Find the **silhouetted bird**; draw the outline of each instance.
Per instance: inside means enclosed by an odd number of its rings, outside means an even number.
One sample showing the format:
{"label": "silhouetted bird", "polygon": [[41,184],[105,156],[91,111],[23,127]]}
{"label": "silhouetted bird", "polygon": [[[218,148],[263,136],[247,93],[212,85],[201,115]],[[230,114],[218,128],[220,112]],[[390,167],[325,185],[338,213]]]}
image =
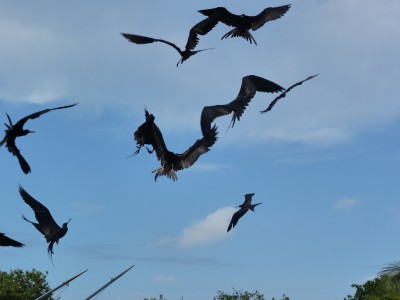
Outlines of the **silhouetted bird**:
{"label": "silhouetted bird", "polygon": [[291,5],[283,5],[285,6],[274,7],[270,7],[265,9],[259,14],[254,16],[240,15],[233,14],[223,7],[219,7],[210,9],[199,10],[200,13],[209,17],[213,17],[217,19],[223,23],[234,28],[225,34],[221,39],[229,37],[241,37],[245,39],[251,43],[253,42],[257,45],[256,41],[252,35],[249,30],[251,29],[254,31],[258,29],[263,26],[266,22],[270,21],[275,20],[283,16],[289,9]]}
{"label": "silhouetted bird", "polygon": [[161,163],[161,167],[153,171],[155,174],[155,180],[160,176],[166,176],[174,181],[177,180],[176,171],[191,167],[198,159],[203,154],[209,151],[209,148],[217,141],[217,129],[215,125],[208,133],[207,136],[197,140],[188,150],[181,154],[177,154],[170,151],[167,148],[160,130],[154,122],[155,118],[153,114],[150,114],[145,108],[145,113],[146,121],[134,132],[134,138],[137,144],[137,149],[133,155],[138,154],[142,146],[146,145],[150,145],[154,148],[151,150],[147,148],[148,152],[151,153],[155,151],[158,159]]}
{"label": "silhouetted bird", "polygon": [[303,80],[294,84],[288,88],[283,91],[283,93],[282,93],[273,100],[265,110],[261,111],[261,113],[266,113],[266,112],[271,110],[278,100],[285,97],[287,92],[288,92],[293,88],[300,85],[304,82],[309,80],[317,76],[319,74],[314,75],[310,76]]}
{"label": "silhouetted bird", "polygon": [[237,206],[240,207],[240,210],[239,210],[233,214],[232,218],[228,227],[227,232],[228,232],[233,228],[235,227],[238,221],[249,209],[253,211],[254,211],[254,208],[261,203],[253,204],[251,204],[252,198],[255,194],[256,193],[245,194],[245,200],[242,205]]}
{"label": "silhouetted bird", "polygon": [[53,110],[62,109],[72,107],[79,103],[75,103],[75,104],[48,109],[45,109],[29,115],[21,119],[13,125],[10,116],[6,114],[10,125],[4,123],[7,128],[5,131],[5,136],[1,142],[0,141],[0,146],[6,144],[8,151],[18,158],[19,163],[24,173],[27,174],[31,172],[30,166],[21,154],[19,149],[17,147],[15,142],[17,137],[25,136],[30,133],[34,133],[35,132],[23,128],[25,124],[28,120],[37,118],[44,114]]}
{"label": "silhouetted bird", "polygon": [[182,63],[190,57],[194,55],[199,52],[211,49],[211,48],[193,51],[193,50],[197,45],[199,41],[198,35],[204,35],[214,28],[218,21],[218,20],[212,17],[208,17],[195,25],[191,28],[189,34],[186,46],[184,50],[182,50],[177,46],[173,43],[162,39],[158,39],[149,37],[132,34],[125,33],[121,33],[124,37],[133,43],[138,44],[147,44],[155,42],[161,42],[171,46],[177,50],[181,57],[176,66]]}
{"label": "silhouetted bird", "polygon": [[249,103],[254,96],[255,96],[256,92],[264,92],[273,93],[285,90],[284,88],[273,82],[258,76],[254,75],[249,75],[242,78],[242,83],[239,92],[237,96],[234,100],[227,104],[223,105],[205,106],[202,111],[201,116],[201,128],[204,136],[206,136],[211,129],[211,124],[215,118],[232,113],[233,113],[231,122],[230,127],[233,127],[237,119],[239,121],[241,116]]}
{"label": "silhouetted bird", "polygon": [[25,246],[25,245],[8,237],[3,233],[0,233],[0,246],[6,246],[21,247]]}
{"label": "silhouetted bird", "polygon": [[53,247],[54,243],[59,243],[59,239],[65,236],[68,230],[68,224],[71,219],[60,227],[54,220],[48,209],[45,206],[35,199],[24,190],[22,186],[19,186],[19,192],[24,201],[33,209],[36,219],[39,223],[35,223],[27,219],[24,215],[22,216],[24,220],[30,223],[41,233],[45,236],[47,243],[49,243],[48,248],[48,253],[51,259],[53,253]]}

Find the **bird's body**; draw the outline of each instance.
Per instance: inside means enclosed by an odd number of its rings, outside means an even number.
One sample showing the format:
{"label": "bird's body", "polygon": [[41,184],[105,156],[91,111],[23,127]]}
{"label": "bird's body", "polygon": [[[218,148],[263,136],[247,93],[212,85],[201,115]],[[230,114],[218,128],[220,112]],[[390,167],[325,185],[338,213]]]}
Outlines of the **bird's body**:
{"label": "bird's body", "polygon": [[256,193],[245,194],[245,200],[241,205],[237,206],[241,208],[240,209],[234,213],[232,217],[229,225],[227,231],[228,232],[233,228],[234,228],[239,220],[249,209],[253,211],[254,211],[254,208],[261,203],[251,204],[252,198],[255,194]]}
{"label": "bird's body", "polygon": [[49,243],[48,248],[48,253],[50,257],[52,256],[54,243],[58,244],[60,239],[65,236],[68,230],[68,224],[71,219],[60,227],[54,220],[48,209],[45,206],[35,199],[24,190],[22,186],[19,186],[19,192],[24,201],[33,209],[36,219],[38,223],[33,222],[29,220],[23,216],[24,220],[32,224],[39,232],[43,234],[46,239],[47,243]]}
{"label": "bird's body", "polygon": [[239,93],[235,99],[229,103],[224,105],[220,105],[208,106],[204,107],[201,114],[201,128],[204,135],[208,135],[207,134],[211,129],[211,124],[215,118],[232,113],[233,113],[231,122],[230,126],[233,127],[236,121],[239,121],[241,116],[253,97],[255,96],[256,92],[263,92],[274,93],[285,90],[284,88],[273,82],[258,76],[254,75],[249,75],[242,78],[242,82]]}
{"label": "bird's body", "polygon": [[218,7],[210,9],[199,10],[200,13],[206,16],[215,18],[219,21],[225,24],[234,28],[225,34],[221,39],[229,37],[241,37],[245,39],[251,43],[257,44],[254,38],[250,32],[250,29],[254,31],[258,29],[263,26],[266,22],[270,21],[275,20],[283,16],[289,9],[291,5],[283,5],[285,6],[274,7],[270,7],[265,9],[257,15],[253,16],[248,16],[244,14],[240,15],[233,14],[223,7]]}
{"label": "bird's body", "polygon": [[5,144],[9,152],[16,156],[24,173],[27,174],[31,172],[31,168],[25,159],[21,154],[20,151],[16,145],[16,139],[18,138],[34,132],[23,128],[27,121],[31,119],[35,119],[39,117],[43,114],[47,113],[53,110],[62,109],[72,107],[79,103],[75,103],[75,104],[47,109],[42,110],[29,115],[19,120],[17,123],[13,124],[12,123],[10,116],[6,113],[9,123],[10,124],[5,124],[7,128],[5,131],[5,136],[0,143],[0,147]]}
{"label": "bird's body", "polygon": [[193,50],[197,45],[199,41],[198,35],[204,35],[213,29],[218,22],[219,21],[212,17],[208,17],[195,25],[190,29],[190,30],[187,42],[184,50],[180,49],[177,45],[171,42],[161,39],[138,35],[135,34],[121,33],[123,36],[131,42],[137,44],[147,44],[155,42],[160,42],[168,45],[172,47],[180,54],[181,58],[178,62],[176,66],[182,63],[192,56],[202,51],[211,49],[211,48],[199,50]]}
{"label": "bird's body", "polygon": [[155,180],[160,176],[167,176],[175,181],[177,178],[176,171],[191,167],[198,159],[201,155],[209,151],[209,148],[217,141],[217,129],[215,126],[210,131],[208,135],[198,140],[188,149],[184,153],[179,154],[169,151],[164,141],[161,131],[155,123],[155,117],[145,109],[145,113],[146,121],[135,131],[134,136],[138,148],[134,154],[135,155],[139,152],[142,146],[146,145],[150,145],[154,148],[147,151],[151,153],[155,151],[158,159],[161,163],[161,167],[153,171],[155,174]]}
{"label": "bird's body", "polygon": [[3,233],[0,233],[0,246],[6,246],[21,247],[25,246],[25,245],[8,237]]}

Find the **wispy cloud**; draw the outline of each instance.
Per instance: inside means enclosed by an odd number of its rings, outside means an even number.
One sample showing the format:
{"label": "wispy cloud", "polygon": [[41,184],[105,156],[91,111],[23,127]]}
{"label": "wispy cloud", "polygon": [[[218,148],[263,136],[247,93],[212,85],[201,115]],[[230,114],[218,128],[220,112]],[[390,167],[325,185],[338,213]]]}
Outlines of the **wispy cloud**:
{"label": "wispy cloud", "polygon": [[361,203],[361,201],[357,199],[348,197],[345,197],[343,198],[338,199],[334,205],[334,208],[342,210],[343,209],[349,209],[360,205]]}
{"label": "wispy cloud", "polygon": [[228,237],[226,230],[232,215],[235,211],[235,209],[231,207],[223,207],[205,217],[204,219],[197,221],[184,228],[179,236],[175,237],[165,237],[156,242],[155,245],[160,246],[170,245],[173,244],[183,248],[187,248],[209,244],[222,240]]}
{"label": "wispy cloud", "polygon": [[84,202],[72,202],[71,205],[75,211],[75,214],[79,215],[83,215],[85,216],[90,215],[94,215],[99,214],[103,211],[105,207],[96,203]]}
{"label": "wispy cloud", "polygon": [[204,163],[198,162],[200,163],[195,164],[192,168],[193,171],[204,172],[215,172],[226,169],[229,169],[230,167],[226,165],[222,164],[216,164],[218,163],[213,164],[209,163]]}
{"label": "wispy cloud", "polygon": [[174,283],[178,280],[177,279],[174,275],[161,274],[159,274],[154,277],[154,281],[161,283],[165,283],[170,284]]}

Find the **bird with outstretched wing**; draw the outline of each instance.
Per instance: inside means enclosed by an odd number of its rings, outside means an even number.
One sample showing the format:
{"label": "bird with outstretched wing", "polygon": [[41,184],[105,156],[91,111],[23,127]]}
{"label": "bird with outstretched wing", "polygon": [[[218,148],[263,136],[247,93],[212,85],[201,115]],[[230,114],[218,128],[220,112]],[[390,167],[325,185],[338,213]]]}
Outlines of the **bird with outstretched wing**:
{"label": "bird with outstretched wing", "polygon": [[32,120],[37,118],[44,114],[54,110],[69,108],[74,106],[79,103],[73,103],[75,104],[46,109],[42,110],[29,115],[19,120],[17,123],[13,124],[9,115],[6,113],[9,123],[4,125],[8,128],[5,131],[5,135],[3,139],[0,143],[0,147],[5,144],[7,148],[10,153],[17,157],[21,168],[25,174],[31,173],[31,169],[25,158],[21,155],[20,151],[16,145],[16,138],[24,136],[30,133],[34,133],[35,132],[23,128],[25,124],[28,120]]}
{"label": "bird with outstretched wing", "polygon": [[51,259],[52,258],[53,250],[54,243],[59,243],[59,239],[65,236],[68,230],[68,224],[71,219],[65,223],[61,227],[56,223],[47,207],[34,198],[21,186],[19,186],[19,192],[22,198],[32,209],[34,211],[35,217],[38,223],[33,222],[27,219],[24,215],[22,216],[24,220],[32,224],[46,239],[47,243],[49,243],[48,248],[48,253]]}
{"label": "bird with outstretched wing", "polygon": [[145,108],[145,113],[146,121],[138,127],[134,134],[134,138],[137,144],[137,149],[134,154],[134,155],[138,154],[141,148],[145,145],[151,145],[153,149],[147,149],[149,153],[156,152],[156,155],[161,164],[159,168],[153,171],[155,174],[155,180],[160,176],[166,176],[174,181],[177,180],[176,172],[190,167],[198,160],[201,155],[209,151],[211,146],[217,141],[217,129],[215,125],[207,134],[207,135],[200,139],[196,140],[194,144],[182,153],[175,153],[168,150],[161,132],[157,125],[154,122],[155,118],[153,114],[150,114]]}
{"label": "bird with outstretched wing", "polygon": [[249,194],[245,194],[245,202],[244,200],[243,204],[239,205],[240,209],[234,213],[232,217],[229,225],[227,229],[227,233],[228,232],[233,228],[235,227],[238,222],[240,218],[244,216],[248,210],[250,210],[254,211],[254,208],[261,203],[251,204],[252,198],[255,194],[256,193],[251,193]]}
{"label": "bird with outstretched wing", "polygon": [[245,39],[251,43],[257,44],[254,38],[250,32],[250,29],[254,31],[262,27],[266,22],[278,19],[282,17],[289,9],[291,5],[285,5],[277,7],[270,7],[266,8],[260,13],[254,16],[248,16],[244,14],[241,15],[237,15],[230,12],[224,7],[215,7],[217,8],[199,10],[200,13],[206,16],[215,18],[219,21],[225,24],[234,28],[225,34],[221,39],[224,39],[228,37],[241,37]]}
{"label": "bird with outstretched wing", "polygon": [[209,48],[200,50],[194,50],[197,45],[199,41],[198,35],[205,35],[214,28],[218,21],[215,17],[208,17],[196,24],[190,29],[188,39],[184,50],[182,50],[175,44],[166,40],[139,35],[126,33],[121,33],[123,37],[127,39],[131,42],[137,44],[147,44],[155,42],[160,42],[168,45],[172,47],[180,54],[181,58],[178,62],[176,66],[182,63],[192,56],[202,51],[208,50],[213,48]]}

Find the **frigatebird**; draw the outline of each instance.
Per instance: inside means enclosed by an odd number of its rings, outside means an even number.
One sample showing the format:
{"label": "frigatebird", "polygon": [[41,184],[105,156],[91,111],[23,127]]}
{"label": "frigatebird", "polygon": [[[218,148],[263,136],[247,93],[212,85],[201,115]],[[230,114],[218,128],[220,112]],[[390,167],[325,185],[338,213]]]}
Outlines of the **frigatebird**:
{"label": "frigatebird", "polygon": [[254,75],[249,75],[242,78],[242,83],[238,94],[236,98],[228,104],[222,105],[205,106],[202,111],[201,116],[201,127],[203,135],[207,135],[211,128],[211,124],[215,118],[233,113],[232,119],[229,127],[233,127],[236,121],[239,121],[241,116],[253,97],[255,96],[256,92],[263,92],[274,93],[285,90],[284,88],[273,82],[264,78]]}
{"label": "frigatebird", "polygon": [[0,233],[0,246],[6,246],[21,247],[25,246],[25,245],[8,237],[3,233]]}
{"label": "frigatebird", "polygon": [[151,145],[153,149],[147,149],[149,153],[155,151],[158,159],[161,163],[162,166],[152,172],[155,173],[155,180],[160,176],[166,176],[174,181],[177,180],[176,170],[177,171],[191,167],[198,159],[203,154],[209,151],[211,146],[217,141],[217,128],[214,124],[214,127],[208,131],[207,135],[200,139],[196,140],[192,146],[184,152],[180,154],[169,151],[166,145],[160,130],[154,121],[155,119],[154,115],[149,113],[145,107],[145,115],[146,121],[138,127],[134,134],[134,138],[137,144],[137,149],[133,155],[138,154],[141,148],[145,145]]}
{"label": "frigatebird", "polygon": [[0,143],[0,147],[5,144],[9,152],[16,156],[23,171],[26,174],[30,173],[31,169],[25,158],[21,155],[20,151],[17,147],[15,142],[16,138],[24,136],[30,133],[34,133],[35,132],[30,130],[24,129],[24,126],[27,121],[31,119],[35,119],[39,117],[43,114],[50,112],[50,111],[72,107],[79,103],[73,103],[75,104],[46,109],[42,110],[29,115],[19,120],[17,123],[13,124],[12,123],[10,116],[6,113],[9,123],[9,124],[4,123],[7,128],[5,131],[5,136]]}
{"label": "frigatebird", "polygon": [[19,192],[24,201],[33,209],[37,223],[28,220],[23,214],[22,218],[26,221],[32,224],[39,232],[43,234],[46,239],[47,243],[49,243],[48,248],[48,253],[51,259],[53,253],[54,255],[53,249],[54,243],[59,243],[59,239],[65,236],[68,230],[68,224],[71,219],[70,219],[60,227],[55,221],[52,216],[50,212],[44,205],[27,193],[25,189],[20,185],[19,188]]}
{"label": "frigatebird", "polygon": [[218,7],[210,9],[199,10],[200,13],[206,16],[215,18],[219,21],[225,24],[234,28],[225,34],[221,39],[229,37],[241,37],[245,39],[251,43],[257,44],[254,38],[250,32],[250,29],[254,31],[258,29],[263,26],[266,22],[278,19],[284,15],[290,8],[290,4],[277,7],[270,7],[265,9],[257,15],[253,16],[248,16],[244,14],[238,15],[234,14],[230,12],[224,7]]}
{"label": "frigatebird", "polygon": [[181,58],[176,65],[177,66],[182,63],[190,57],[202,51],[208,50],[213,48],[209,48],[200,50],[193,50],[197,45],[199,41],[198,35],[205,35],[214,28],[218,21],[218,20],[212,17],[208,17],[195,25],[190,29],[190,30],[187,42],[184,50],[181,50],[178,46],[171,42],[161,39],[153,38],[134,34],[120,33],[127,39],[131,42],[137,44],[147,44],[155,42],[159,42],[164,43],[173,47],[180,54]]}
{"label": "frigatebird", "polygon": [[253,211],[254,211],[254,208],[261,203],[251,204],[252,198],[255,194],[256,193],[251,193],[249,194],[245,194],[245,202],[244,200],[243,204],[239,205],[240,209],[234,213],[231,220],[229,225],[227,229],[227,233],[228,232],[233,228],[234,228],[239,220],[249,209]]}

